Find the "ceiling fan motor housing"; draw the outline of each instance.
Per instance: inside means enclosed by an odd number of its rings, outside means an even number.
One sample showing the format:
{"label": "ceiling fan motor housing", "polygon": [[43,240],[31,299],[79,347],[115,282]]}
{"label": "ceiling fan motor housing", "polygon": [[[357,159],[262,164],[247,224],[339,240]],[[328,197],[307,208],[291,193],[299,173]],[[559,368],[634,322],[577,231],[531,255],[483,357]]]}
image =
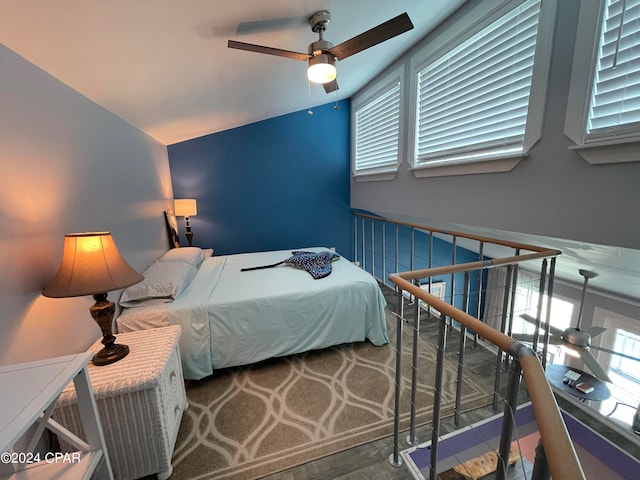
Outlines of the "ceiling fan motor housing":
{"label": "ceiling fan motor housing", "polygon": [[330,42],[325,40],[318,40],[313,42],[309,45],[308,50],[309,55],[316,56],[320,54],[327,54],[332,56],[328,51],[334,45]]}
{"label": "ceiling fan motor housing", "polygon": [[589,332],[580,330],[576,328],[568,328],[563,332],[562,339],[572,345],[582,347],[589,347],[591,344],[591,336]]}
{"label": "ceiling fan motor housing", "polygon": [[328,50],[334,45],[330,42],[321,39],[309,44],[308,75],[309,80],[315,83],[327,83],[332,81],[336,78],[335,59],[333,55]]}

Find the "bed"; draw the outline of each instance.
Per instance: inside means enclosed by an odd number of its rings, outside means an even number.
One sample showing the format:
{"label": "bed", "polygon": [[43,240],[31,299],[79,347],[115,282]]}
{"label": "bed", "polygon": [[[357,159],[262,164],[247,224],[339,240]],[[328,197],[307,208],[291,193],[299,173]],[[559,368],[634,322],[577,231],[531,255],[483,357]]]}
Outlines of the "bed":
{"label": "bed", "polygon": [[[181,325],[180,347],[185,378],[198,379],[211,375],[215,369],[254,363],[262,360],[341,344],[368,340],[376,346],[389,343],[384,312],[386,303],[378,284],[372,276],[341,256],[331,262],[331,273],[324,278],[315,279],[307,271],[285,264],[270,268],[246,271],[242,268],[275,264],[291,256],[292,250],[250,253],[206,258],[198,247],[185,247],[170,250],[144,272],[145,281],[124,290],[120,302],[123,308],[117,320],[118,332],[126,332],[171,325]],[[323,247],[302,249],[314,252],[328,251]]]}

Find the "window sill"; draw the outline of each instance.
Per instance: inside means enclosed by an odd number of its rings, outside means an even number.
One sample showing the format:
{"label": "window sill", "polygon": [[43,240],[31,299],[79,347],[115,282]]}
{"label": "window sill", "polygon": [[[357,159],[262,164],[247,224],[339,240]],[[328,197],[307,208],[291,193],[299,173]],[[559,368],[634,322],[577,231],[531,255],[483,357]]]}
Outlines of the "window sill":
{"label": "window sill", "polygon": [[416,178],[477,174],[507,172],[512,170],[528,155],[522,154],[514,156],[489,160],[480,160],[472,162],[432,166],[426,165],[410,169]]}
{"label": "window sill", "polygon": [[573,150],[587,162],[592,165],[633,162],[640,161],[640,152],[638,148],[640,145],[640,140],[618,140],[616,141],[601,142],[570,146],[568,150]]}
{"label": "window sill", "polygon": [[395,169],[391,171],[376,172],[366,173],[360,173],[352,175],[352,178],[357,182],[366,182],[385,181],[389,181],[394,179],[398,172],[399,171]]}

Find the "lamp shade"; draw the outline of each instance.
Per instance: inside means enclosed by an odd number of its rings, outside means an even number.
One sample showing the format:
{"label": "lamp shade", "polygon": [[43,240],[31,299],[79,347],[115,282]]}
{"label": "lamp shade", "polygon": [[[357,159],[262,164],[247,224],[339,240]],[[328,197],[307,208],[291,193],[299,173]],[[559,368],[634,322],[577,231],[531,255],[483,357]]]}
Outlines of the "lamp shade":
{"label": "lamp shade", "polygon": [[333,81],[336,77],[336,69],[334,63],[333,57],[327,54],[319,54],[310,58],[308,62],[308,67],[307,74],[308,78],[311,82],[323,84]]}
{"label": "lamp shade", "polygon": [[42,292],[44,296],[58,298],[100,294],[126,287],[142,281],[144,277],[130,266],[120,254],[110,233],[106,232],[90,232],[69,234],[65,235],[62,259],[59,269],[55,276],[44,288]]}
{"label": "lamp shade", "polygon": [[175,212],[176,216],[184,216],[182,217],[197,216],[197,205],[195,199],[175,199],[174,202]]}

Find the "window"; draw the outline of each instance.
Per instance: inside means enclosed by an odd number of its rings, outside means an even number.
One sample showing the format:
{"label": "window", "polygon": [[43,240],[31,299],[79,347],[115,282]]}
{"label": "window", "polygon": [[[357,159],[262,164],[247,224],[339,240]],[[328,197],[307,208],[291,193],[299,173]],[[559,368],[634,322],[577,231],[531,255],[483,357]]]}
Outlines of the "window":
{"label": "window", "polygon": [[[513,314],[510,331],[507,324],[507,332],[511,332],[519,340],[526,343],[532,343],[535,326],[535,319],[538,313],[540,280],[539,275],[522,269],[518,269],[517,283],[513,297]],[[493,328],[500,329],[502,320],[505,286],[507,278],[507,266],[488,269],[486,301],[483,320]],[[554,295],[551,300],[550,317],[550,324],[553,329],[563,331],[572,325],[576,304],[571,300]],[[566,353],[572,355],[574,351],[563,347],[557,337],[550,339],[547,352],[547,363],[564,363]],[[541,351],[544,341],[544,330],[549,296],[543,292],[541,307],[541,325],[539,330],[537,347]]]}
{"label": "window", "polygon": [[355,97],[353,101],[352,114],[353,133],[352,138],[352,150],[353,174],[357,177],[376,177],[368,179],[382,180],[393,178],[398,169],[400,161],[400,144],[399,140],[401,128],[402,75],[397,71],[384,78],[378,84],[378,88],[374,88],[371,93],[361,97]]}
{"label": "window", "polygon": [[[536,318],[539,299],[539,279],[528,272],[520,270],[515,295],[514,315],[512,329],[513,333],[522,333],[533,334],[536,326],[525,318]],[[550,325],[557,330],[563,331],[572,325],[572,319],[574,312],[574,303],[554,296],[551,301],[550,318]],[[561,347],[561,342],[556,343],[559,339],[555,337],[548,347],[547,363],[564,363],[566,353],[571,354],[574,352]],[[542,317],[546,318],[548,295],[543,294],[542,307]],[[544,332],[544,325],[542,325],[539,332],[539,346],[543,344]]]}
{"label": "window", "polygon": [[612,394],[610,398],[602,402],[596,402],[595,408],[609,418],[628,427],[631,423],[635,410],[640,402],[640,361],[632,359],[640,359],[640,327],[636,319],[597,307],[594,310],[593,325],[601,326],[607,329],[602,334],[594,338],[592,342],[594,346],[612,350],[622,355],[616,355],[595,349],[591,350],[598,362],[604,367],[612,381],[609,385]]}
{"label": "window", "polygon": [[589,2],[582,2],[576,44],[565,128],[565,134],[577,144],[573,149],[591,163],[607,163],[640,160],[635,142],[640,142],[640,0],[600,0]]}
{"label": "window", "polygon": [[[622,329],[616,329],[613,350],[629,356],[629,357],[640,358],[640,336]],[[627,357],[617,356],[612,356],[612,358],[609,369],[610,372],[631,381],[636,384],[640,384],[640,373],[637,368],[637,362]]]}
{"label": "window", "polygon": [[[425,169],[493,161],[489,171],[503,171],[512,169],[540,137],[542,112],[544,101],[551,43],[554,7],[553,2],[543,2],[550,7],[542,11],[540,0],[530,0],[522,2],[511,2],[482,17],[474,27],[466,30],[474,32],[456,43],[448,43],[448,50],[425,48],[413,59],[414,78],[412,106],[415,110],[415,125],[413,133],[413,164],[415,176],[429,176],[435,174]],[[455,169],[447,168],[443,174],[453,174]]]}

